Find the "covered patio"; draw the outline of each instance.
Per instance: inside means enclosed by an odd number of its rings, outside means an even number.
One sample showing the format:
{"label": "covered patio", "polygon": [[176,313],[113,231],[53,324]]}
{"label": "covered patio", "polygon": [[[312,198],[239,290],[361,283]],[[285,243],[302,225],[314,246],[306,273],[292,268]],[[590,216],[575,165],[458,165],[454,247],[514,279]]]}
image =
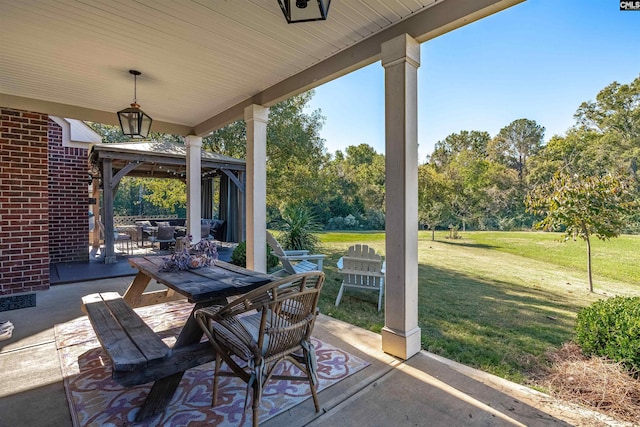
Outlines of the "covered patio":
{"label": "covered patio", "polygon": [[[185,136],[184,176],[188,185],[188,227],[195,236],[202,213],[201,169],[208,159],[201,154],[202,137],[234,121],[246,120],[247,132],[245,230],[248,268],[265,270],[266,216],[266,133],[269,106],[379,60],[385,72],[387,274],[385,300],[385,326],[381,334],[375,334],[320,314],[314,335],[367,361],[371,366],[320,393],[321,411],[316,414],[310,400],[281,413],[263,425],[591,425],[599,423],[597,415],[557,404],[550,397],[441,358],[421,350],[421,332],[417,325],[418,277],[417,244],[417,71],[420,64],[420,44],[514,5],[523,0],[380,0],[333,1],[327,21],[287,25],[276,0],[218,1],[53,1],[23,2],[0,0],[0,69],[0,163],[3,168],[0,177],[0,247],[7,248],[0,260],[0,297],[35,293],[38,306],[2,313],[17,326],[12,340],[0,343],[0,426],[72,425],[53,330],[54,325],[81,318],[80,299],[85,294],[104,291],[124,292],[132,277],[86,281],[49,288],[49,198],[47,176],[47,141],[53,138],[47,125],[53,116],[116,125],[116,112],[129,104],[132,92],[131,69],[140,70],[138,101],[153,120],[152,130]],[[103,177],[110,187],[118,183]]]}
{"label": "covered patio", "polygon": [[[122,292],[123,282],[87,283],[49,288],[47,145],[49,116],[118,125],[116,113],[130,102],[133,86],[129,69],[143,72],[137,82],[137,100],[154,121],[151,130],[185,136],[185,177],[188,189],[187,232],[197,237],[202,213],[201,185],[202,136],[242,118],[246,123],[246,214],[247,268],[266,272],[266,143],[269,106],[379,60],[385,72],[386,206],[386,259],[385,326],[378,336],[322,316],[317,328],[317,335],[367,359],[374,366],[320,394],[325,412],[316,415],[307,402],[272,419],[271,424],[391,425],[406,424],[462,425],[471,423],[499,425],[562,425],[562,410],[540,411],[525,403],[523,387],[491,384],[476,372],[439,359],[421,350],[421,332],[418,326],[417,187],[417,80],[421,43],[514,5],[522,0],[453,0],[333,1],[326,21],[288,25],[276,0],[202,2],[196,1],[157,2],[45,1],[30,3],[0,0],[1,61],[0,86],[0,161],[5,169],[1,176],[0,247],[14,246],[17,250],[3,254],[0,272],[0,297],[38,291],[38,308],[17,310],[10,319],[32,316],[10,345],[3,347],[2,425],[69,425],[58,368],[43,361],[54,360],[55,346],[50,337],[52,324],[78,316],[80,296],[103,287]],[[112,187],[115,182],[104,167],[102,181]],[[137,169],[132,162],[120,171]]]}
{"label": "covered patio", "polygon": [[[209,3],[182,1],[162,5],[144,1],[128,4],[93,2],[41,2],[36,5],[1,0],[0,24],[4,42],[0,52],[4,69],[0,77],[0,105],[12,127],[2,133],[1,144],[46,152],[46,137],[40,127],[50,115],[117,125],[116,112],[126,106],[132,96],[131,68],[143,72],[137,81],[137,100],[153,119],[153,131],[185,135],[187,155],[186,178],[188,189],[187,233],[197,235],[201,214],[200,179],[202,136],[242,118],[246,123],[246,220],[247,268],[266,271],[266,166],[266,137],[269,106],[379,60],[385,71],[386,196],[387,258],[385,306],[385,326],[382,332],[382,350],[405,360],[421,350],[421,335],[417,320],[418,265],[417,260],[417,71],[420,64],[419,44],[518,3],[522,0],[446,0],[333,2],[328,20],[288,25],[276,1],[221,2]],[[22,280],[32,267],[48,260],[48,247],[29,243],[27,258],[17,253],[0,286],[0,294],[17,294],[48,287],[48,275],[37,272]],[[45,208],[34,215],[27,200],[12,207],[12,216],[2,216],[2,228],[38,222],[40,232],[47,230],[46,185],[32,185],[32,171],[42,169],[42,161],[36,157],[29,163],[15,162],[15,176],[24,170],[24,184],[33,196],[43,201]],[[17,156],[6,157],[10,168]]]}

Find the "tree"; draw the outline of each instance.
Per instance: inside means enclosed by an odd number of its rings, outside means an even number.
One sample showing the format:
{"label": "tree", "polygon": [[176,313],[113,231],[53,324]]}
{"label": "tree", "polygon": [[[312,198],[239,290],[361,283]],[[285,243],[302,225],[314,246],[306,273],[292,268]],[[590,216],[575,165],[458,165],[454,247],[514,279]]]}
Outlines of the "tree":
{"label": "tree", "polygon": [[621,142],[627,146],[640,144],[640,75],[629,84],[621,84],[615,81],[603,89],[597,94],[595,102],[591,101],[582,103],[574,116],[579,126],[595,130],[603,134],[609,132],[615,133]]}
{"label": "tree", "polygon": [[[271,220],[276,219],[286,204],[291,204],[310,207],[327,206],[331,193],[329,185],[331,176],[326,166],[329,160],[324,145],[324,140],[318,135],[325,121],[319,109],[306,114],[305,110],[314,93],[310,91],[292,97],[271,107],[269,111],[269,121],[267,127],[267,211]],[[244,121],[237,121],[217,130],[203,139],[203,148],[214,152],[242,159],[246,159],[246,125]]]}
{"label": "tree", "polygon": [[451,195],[448,199],[451,212],[462,224],[462,231],[466,231],[468,225],[485,228],[484,224],[488,223],[486,216],[490,202],[488,190],[498,184],[496,180],[500,174],[494,173],[496,169],[506,170],[504,167],[484,158],[480,158],[470,151],[463,151],[453,158],[445,171],[451,190]]}
{"label": "tree", "polygon": [[601,136],[594,130],[582,128],[572,128],[563,136],[554,136],[538,154],[531,158],[528,179],[530,183],[535,184],[550,180],[556,172],[560,172],[571,175],[600,176],[619,170],[621,166],[615,153],[602,144]]}
{"label": "tree", "polygon": [[376,152],[372,146],[364,144],[347,146],[344,151],[336,151],[333,158],[326,166],[329,201],[327,205],[329,209],[327,221],[330,228],[341,229],[344,225],[341,219],[351,216],[358,221],[351,226],[363,227],[369,229],[384,229],[385,179],[385,156]]}
{"label": "tree", "polygon": [[310,91],[290,98],[277,104],[270,108],[267,130],[267,205],[281,210],[285,204],[313,206],[320,201],[326,201],[330,196],[331,192],[328,186],[329,174],[325,166],[330,159],[319,133],[324,123],[324,118],[318,109],[309,114],[304,111],[314,92]]}
{"label": "tree", "polygon": [[361,144],[357,146],[350,146],[346,148],[347,155],[345,159],[345,178],[352,183],[358,197],[362,203],[364,210],[371,209],[381,210],[385,202],[385,156],[376,152],[374,148],[366,144]]}
{"label": "tree", "polygon": [[528,210],[537,215],[543,215],[543,219],[535,224],[536,228],[551,231],[564,229],[565,241],[575,234],[582,238],[587,243],[587,261],[589,288],[593,293],[591,253],[591,245],[590,236],[594,235],[603,241],[618,236],[625,225],[625,217],[631,213],[631,208],[635,205],[630,189],[630,182],[613,175],[606,175],[602,177],[582,177],[559,173],[554,176],[550,182],[536,186],[528,194],[525,201]]}
{"label": "tree", "polygon": [[442,141],[438,141],[435,145],[434,151],[430,157],[430,162],[440,167],[446,166],[458,154],[464,152],[468,152],[472,153],[474,157],[481,158],[485,158],[487,154],[487,147],[490,140],[489,132],[472,130],[474,131],[463,131],[449,135]]}
{"label": "tree", "polygon": [[501,129],[497,136],[491,142],[489,150],[490,157],[494,160],[513,168],[517,170],[521,183],[527,172],[527,159],[532,155],[536,154],[543,145],[543,139],[545,128],[537,124],[535,121],[526,119],[518,119]]}
{"label": "tree", "polygon": [[213,132],[209,135],[203,138],[203,149],[209,151],[219,154],[242,159],[246,158],[246,125],[244,121],[239,120]]}
{"label": "tree", "polygon": [[448,199],[451,193],[451,189],[446,176],[438,172],[433,164],[423,164],[418,166],[418,214],[420,222],[426,224],[428,228],[432,231],[432,241],[435,240],[435,229],[437,225],[441,223],[447,213]]}
{"label": "tree", "polygon": [[526,213],[523,201],[524,195],[518,183],[518,177],[516,171],[498,163],[485,160],[486,164],[481,181],[484,185],[476,191],[482,194],[482,204],[478,206],[483,210],[476,213],[478,225],[480,230],[495,229],[501,230],[518,228],[531,223],[530,216]]}
{"label": "tree", "polygon": [[614,167],[626,169],[632,175],[637,175],[637,166],[640,155],[640,75],[629,84],[612,83],[600,91],[596,97],[596,101],[583,102],[574,116],[577,122],[576,127],[581,130],[590,131],[600,136],[598,144],[601,153],[606,153]]}
{"label": "tree", "polygon": [[186,216],[187,190],[185,182],[181,180],[165,178],[166,179],[145,179],[144,185],[145,191],[144,199],[157,208],[163,209],[167,213],[176,213],[180,216]]}

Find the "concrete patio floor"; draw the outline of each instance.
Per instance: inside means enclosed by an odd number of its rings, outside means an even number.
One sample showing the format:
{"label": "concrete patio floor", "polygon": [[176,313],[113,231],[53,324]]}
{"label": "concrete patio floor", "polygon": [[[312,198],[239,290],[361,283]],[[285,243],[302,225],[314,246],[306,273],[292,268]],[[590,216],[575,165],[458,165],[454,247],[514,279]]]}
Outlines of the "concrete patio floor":
{"label": "concrete patio floor", "polygon": [[[319,393],[321,412],[316,414],[310,399],[262,424],[266,426],[484,426],[586,426],[615,425],[611,421],[592,412],[556,402],[550,397],[521,386],[422,351],[405,362],[381,352],[381,336],[326,316],[320,315],[314,331],[315,336],[368,361],[372,365]],[[0,318],[12,321],[16,328],[10,340],[0,342],[0,427],[33,426],[72,426],[54,339],[53,326],[84,315],[80,309],[81,295],[111,290],[123,293],[132,277],[119,277],[56,286],[37,294],[37,307],[1,312]]]}

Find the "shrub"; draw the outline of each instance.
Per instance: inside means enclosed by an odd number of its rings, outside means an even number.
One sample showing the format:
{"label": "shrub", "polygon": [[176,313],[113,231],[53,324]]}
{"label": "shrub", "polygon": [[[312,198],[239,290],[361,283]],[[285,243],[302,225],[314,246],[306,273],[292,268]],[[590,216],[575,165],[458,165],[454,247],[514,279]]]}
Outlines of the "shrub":
{"label": "shrub", "polygon": [[[232,253],[231,258],[231,263],[242,267],[246,267],[246,242],[244,241],[239,243]],[[267,269],[270,270],[276,267],[279,263],[279,259],[275,255],[271,254],[271,250],[267,245]]]}
{"label": "shrub", "polygon": [[350,214],[345,217],[340,216],[331,218],[327,226],[327,230],[353,230],[360,229],[361,225],[359,221],[351,214]]}
{"label": "shrub", "polygon": [[365,220],[364,227],[369,230],[385,230],[385,214],[382,210],[370,209],[372,208],[366,210],[365,215]]}
{"label": "shrub", "polygon": [[292,205],[286,207],[282,213],[282,219],[278,227],[281,233],[276,237],[285,250],[308,250],[312,253],[316,252],[319,245],[319,239],[314,233],[320,231],[320,226],[317,222],[315,217],[311,211],[305,207]]}
{"label": "shrub", "polygon": [[615,297],[598,301],[578,313],[576,325],[576,339],[585,354],[593,354],[606,357],[614,361],[622,363],[631,370],[636,372],[640,372],[640,297]]}
{"label": "shrub", "polygon": [[340,216],[338,216],[330,219],[326,227],[327,230],[343,230],[344,228],[344,218]]}
{"label": "shrub", "polygon": [[242,267],[246,267],[246,242],[244,241],[239,243],[236,247],[232,253],[231,258],[231,263]]}

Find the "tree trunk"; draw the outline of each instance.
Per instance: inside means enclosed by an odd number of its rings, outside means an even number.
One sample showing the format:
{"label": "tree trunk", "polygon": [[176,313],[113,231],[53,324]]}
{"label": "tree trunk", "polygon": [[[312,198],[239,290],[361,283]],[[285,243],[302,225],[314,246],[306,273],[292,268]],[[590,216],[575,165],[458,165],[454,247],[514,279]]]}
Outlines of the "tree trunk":
{"label": "tree trunk", "polygon": [[591,257],[591,251],[589,235],[585,233],[586,237],[587,249],[588,272],[589,288],[590,292],[593,292],[592,270]]}
{"label": "tree trunk", "polygon": [[435,241],[435,226],[433,226],[431,227],[432,233],[432,239],[430,240]]}

